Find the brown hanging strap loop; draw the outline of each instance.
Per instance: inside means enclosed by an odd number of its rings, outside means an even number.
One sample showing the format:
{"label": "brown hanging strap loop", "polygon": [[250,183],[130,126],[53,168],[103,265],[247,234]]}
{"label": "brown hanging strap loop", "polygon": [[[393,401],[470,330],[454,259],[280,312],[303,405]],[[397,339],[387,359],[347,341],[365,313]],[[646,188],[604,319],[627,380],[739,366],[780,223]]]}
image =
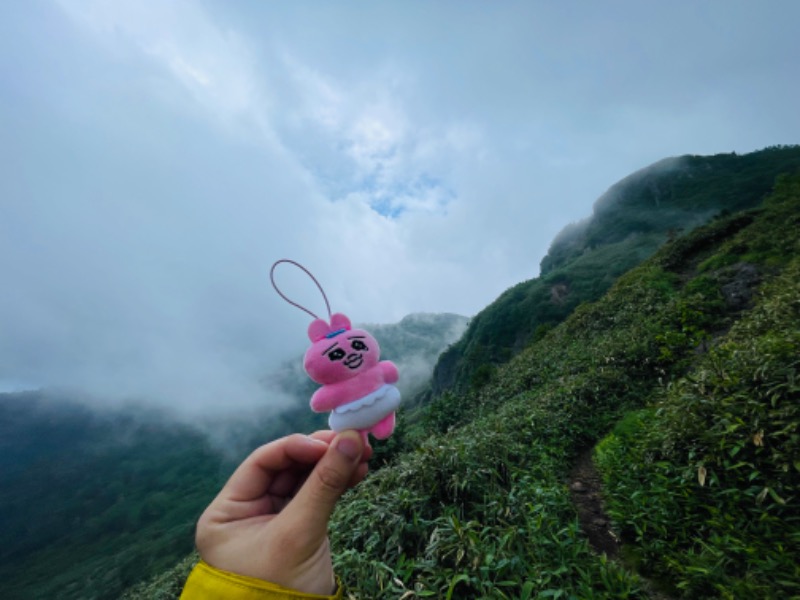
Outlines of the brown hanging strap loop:
{"label": "brown hanging strap loop", "polygon": [[325,302],[328,314],[329,321],[331,317],[331,309],[326,295],[322,287],[311,272],[298,262],[288,259],[280,259],[273,264],[270,271],[270,277],[272,285],[278,294],[288,303],[304,311],[316,319],[320,318],[311,311],[298,303],[291,300],[279,289],[275,281],[274,274],[277,265],[284,263],[288,263],[293,265],[305,272],[317,286]]}

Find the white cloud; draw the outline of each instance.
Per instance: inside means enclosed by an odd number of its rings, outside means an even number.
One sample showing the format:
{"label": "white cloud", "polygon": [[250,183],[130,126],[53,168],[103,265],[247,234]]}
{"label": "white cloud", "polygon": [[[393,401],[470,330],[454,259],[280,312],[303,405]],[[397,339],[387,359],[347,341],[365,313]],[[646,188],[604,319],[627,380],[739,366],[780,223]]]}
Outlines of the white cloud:
{"label": "white cloud", "polygon": [[144,3],[133,0],[121,0],[111,3],[98,0],[57,0],[71,18],[93,34],[107,52],[121,52],[123,47],[132,46],[174,77],[188,95],[210,115],[228,125],[237,119],[249,119],[264,124],[263,110],[267,102],[254,71],[253,58],[243,38],[234,32],[218,26],[198,4],[186,0],[164,3]]}
{"label": "white cloud", "polygon": [[409,212],[442,211],[454,198],[456,191],[446,183],[450,169],[442,157],[453,158],[453,152],[466,152],[475,133],[462,124],[416,122],[405,106],[393,97],[398,81],[405,81],[398,73],[388,68],[356,82],[336,82],[283,50],[282,55],[289,101],[277,108],[273,118],[280,114],[291,115],[281,131],[281,141],[311,171],[317,173],[320,186],[333,200],[359,201],[383,215],[397,216]]}
{"label": "white cloud", "polygon": [[403,133],[399,117],[396,113],[384,116],[374,113],[361,115],[353,125],[348,137],[349,146],[348,153],[365,171],[370,172],[380,168],[390,162],[402,141]]}
{"label": "white cloud", "polygon": [[[0,10],[0,130],[11,143],[0,145],[0,278],[11,291],[0,295],[0,380],[70,384],[104,395],[114,392],[203,407],[262,399],[254,384],[258,374],[303,348],[306,317],[277,298],[268,285],[268,267],[276,258],[291,257],[308,265],[325,285],[334,308],[361,322],[389,322],[413,311],[475,313],[512,284],[535,275],[553,236],[566,224],[588,215],[595,199],[615,181],[655,160],[674,154],[744,151],[800,139],[800,115],[793,103],[800,91],[793,69],[800,45],[793,27],[799,9],[791,2],[770,9],[728,2],[643,9],[634,2],[584,8],[509,2],[474,11],[417,3],[317,5],[312,12],[300,3],[159,2],[60,0],[56,6],[45,2],[5,3]],[[299,286],[301,299],[317,302],[315,290]]]}

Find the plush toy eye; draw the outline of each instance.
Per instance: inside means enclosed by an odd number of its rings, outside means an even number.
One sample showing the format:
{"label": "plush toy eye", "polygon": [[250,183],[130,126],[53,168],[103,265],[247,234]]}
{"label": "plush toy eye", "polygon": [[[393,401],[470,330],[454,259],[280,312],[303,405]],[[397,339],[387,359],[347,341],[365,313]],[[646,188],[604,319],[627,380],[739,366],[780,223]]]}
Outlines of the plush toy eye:
{"label": "plush toy eye", "polygon": [[364,351],[368,349],[366,345],[363,341],[359,340],[354,340],[351,344],[352,349],[360,351]]}
{"label": "plush toy eye", "polygon": [[337,348],[328,353],[329,359],[334,362],[341,359],[345,357],[346,353],[342,348]]}

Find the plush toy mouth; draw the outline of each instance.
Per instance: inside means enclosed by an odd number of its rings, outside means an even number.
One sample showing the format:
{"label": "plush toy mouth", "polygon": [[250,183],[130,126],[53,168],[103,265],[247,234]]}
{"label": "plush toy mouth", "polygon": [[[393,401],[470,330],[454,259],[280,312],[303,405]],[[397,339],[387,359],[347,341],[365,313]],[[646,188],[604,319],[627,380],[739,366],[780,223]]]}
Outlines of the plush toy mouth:
{"label": "plush toy mouth", "polygon": [[362,355],[358,354],[359,355],[350,355],[344,363],[344,365],[350,369],[356,369],[360,367],[363,363],[363,359]]}

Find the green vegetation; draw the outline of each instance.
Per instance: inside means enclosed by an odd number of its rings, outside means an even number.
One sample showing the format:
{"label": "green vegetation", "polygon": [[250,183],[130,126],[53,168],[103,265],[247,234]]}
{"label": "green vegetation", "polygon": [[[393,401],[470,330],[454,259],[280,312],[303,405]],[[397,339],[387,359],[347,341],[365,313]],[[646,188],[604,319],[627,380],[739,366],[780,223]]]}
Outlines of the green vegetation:
{"label": "green vegetation", "polygon": [[[673,598],[795,598],[800,588],[800,521],[798,517],[800,389],[797,379],[800,345],[800,177],[782,177],[774,194],[759,208],[718,218],[667,245],[643,264],[622,276],[598,302],[581,304],[562,324],[540,331],[537,340],[487,375],[484,383],[461,393],[447,393],[404,415],[395,448],[387,463],[341,501],[331,525],[336,567],[353,598],[647,598],[656,587]],[[576,455],[601,441],[594,452],[605,479],[609,511],[625,544],[620,562],[593,553],[581,531],[565,480]]]}
{"label": "green vegetation", "polygon": [[153,415],[130,412],[104,414],[35,393],[5,395],[0,400],[0,527],[0,575],[4,598],[118,598],[122,590],[138,581],[145,574],[158,573],[192,550],[194,522],[220,485],[220,459],[199,432]]}
{"label": "green vegetation", "polygon": [[[491,384],[420,410],[405,432],[406,451],[351,493],[336,514],[332,529],[338,569],[357,598],[401,597],[647,597],[635,566],[669,581],[675,592],[691,597],[788,597],[800,587],[798,500],[798,386],[796,382],[800,337],[799,277],[800,178],[784,180],[766,207],[744,218],[733,216],[697,230],[624,276],[599,303],[580,306],[572,316],[498,370]],[[580,532],[563,480],[578,450],[593,444],[622,418],[615,434],[599,446],[615,519],[639,563],[618,564],[592,554]],[[738,279],[745,269],[698,270],[696,266],[740,246],[760,249],[751,265],[768,283],[745,312],[730,290],[756,292],[753,278]],[[432,437],[430,414],[447,408],[453,428]],[[705,486],[697,481],[699,467],[705,468]],[[718,402],[709,401],[709,390],[717,390]]]}
{"label": "green vegetation", "polygon": [[777,175],[800,168],[800,145],[771,148],[745,155],[727,154],[708,157],[688,156],[663,160],[620,181],[597,201],[591,218],[567,227],[556,237],[541,264],[541,276],[512,287],[474,318],[464,337],[441,356],[434,371],[433,391],[436,396],[448,391],[463,392],[486,381],[473,375],[487,365],[493,366],[507,362],[536,338],[542,327],[550,327],[564,320],[580,303],[598,300],[618,277],[654,253],[663,243],[712,219],[758,206],[771,189]]}
{"label": "green vegetation", "polygon": [[141,582],[129,589],[122,595],[121,600],[134,600],[144,598],[148,600],[170,600],[179,597],[186,581],[192,569],[199,559],[197,552],[193,552],[177,564],[152,578]]}
{"label": "green vegetation", "polygon": [[[800,461],[800,357],[800,173],[780,177],[772,193],[760,204],[764,173],[796,163],[798,148],[777,148],[752,155],[681,159],[691,166],[686,182],[660,179],[658,202],[667,203],[669,189],[685,192],[706,175],[714,193],[675,197],[672,205],[710,217],[709,221],[670,241],[653,254],[648,245],[670,237],[664,232],[616,233],[569,257],[536,280],[510,289],[471,323],[467,341],[455,345],[439,362],[458,381],[401,412],[396,434],[379,448],[371,475],[340,502],[330,527],[337,570],[353,598],[648,598],[654,588],[674,598],[800,598]],[[619,561],[592,552],[572,506],[566,478],[577,456],[592,448],[604,480],[608,514],[624,544]],[[176,598],[195,557],[190,555],[175,567],[128,590],[125,600]],[[634,177],[597,205],[596,214],[612,210],[621,192],[667,172],[682,177],[687,172],[669,163]],[[730,210],[712,210],[700,200],[719,193],[736,176],[743,190],[729,188]],[[82,597],[107,597],[96,568]],[[148,539],[122,535],[104,542],[145,549]],[[621,266],[606,263],[638,244],[641,250]],[[187,456],[166,456],[176,470],[190,461]],[[592,229],[585,223],[571,232],[579,237]],[[294,424],[291,411],[274,429]],[[152,545],[148,558],[163,555]]]}
{"label": "green vegetation", "polygon": [[650,409],[629,415],[596,449],[597,461],[606,475],[610,510],[624,537],[632,545],[638,566],[673,584],[688,597],[787,598],[800,595],[800,513],[797,506],[800,487],[800,291],[800,264],[798,243],[800,178],[784,182],[771,200],[770,210],[743,235],[732,238],[703,267],[707,272],[710,264],[726,264],[733,250],[771,267],[789,262],[785,270],[762,289],[758,304],[693,364],[690,373],[665,389]]}

